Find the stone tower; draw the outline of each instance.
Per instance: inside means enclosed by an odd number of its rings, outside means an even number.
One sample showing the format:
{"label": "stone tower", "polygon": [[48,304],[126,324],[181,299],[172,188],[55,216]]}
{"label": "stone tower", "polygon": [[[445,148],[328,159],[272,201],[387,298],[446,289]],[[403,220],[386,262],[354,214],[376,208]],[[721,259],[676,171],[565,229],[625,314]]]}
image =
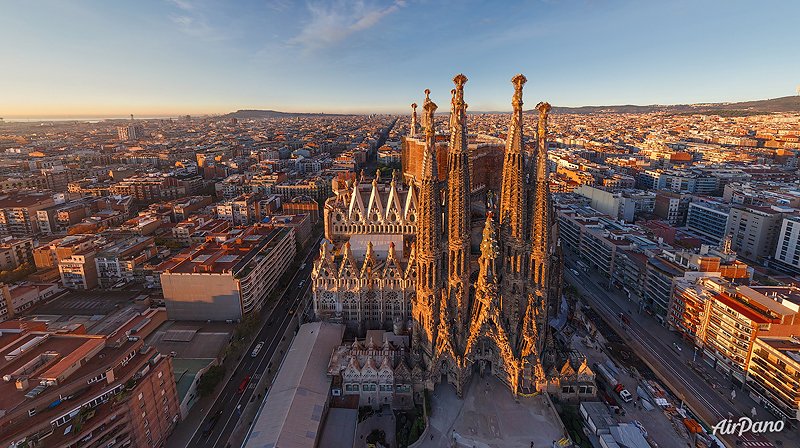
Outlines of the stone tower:
{"label": "stone tower", "polygon": [[464,85],[467,81],[466,75],[460,74],[453,78],[456,87],[452,93],[452,103],[450,121],[450,142],[448,158],[447,207],[447,231],[448,253],[447,261],[448,279],[448,318],[456,346],[463,349],[464,324],[468,315],[470,247],[470,194],[471,186],[466,121],[466,105],[464,101]]}
{"label": "stone tower", "polygon": [[[443,291],[442,276],[442,254],[441,197],[437,173],[434,122],[434,114],[437,108],[436,104],[427,99],[424,106],[423,122],[425,123],[425,148],[422,169],[422,174],[417,186],[418,192],[417,208],[418,212],[418,225],[415,243],[416,275],[416,294],[412,303],[412,316],[414,323],[412,344],[415,362],[415,369],[425,369],[429,367],[433,357],[439,318],[439,308]],[[430,92],[426,89],[426,96]]]}
{"label": "stone tower", "polygon": [[519,73],[512,80],[515,89],[512,101],[513,110],[509,126],[503,167],[500,202],[499,206],[502,261],[502,281],[501,285],[503,294],[502,309],[502,318],[508,325],[511,340],[516,343],[525,294],[525,279],[523,273],[526,267],[525,227],[526,193],[525,186],[522,109],[522,89],[527,79]]}
{"label": "stone tower", "polygon": [[546,288],[546,282],[548,265],[547,261],[550,254],[551,245],[550,234],[550,212],[551,206],[550,202],[547,165],[546,131],[548,114],[551,108],[549,103],[544,102],[537,105],[538,114],[538,140],[535,164],[534,193],[534,203],[532,207],[531,229],[530,236],[531,241],[530,272],[534,289]]}

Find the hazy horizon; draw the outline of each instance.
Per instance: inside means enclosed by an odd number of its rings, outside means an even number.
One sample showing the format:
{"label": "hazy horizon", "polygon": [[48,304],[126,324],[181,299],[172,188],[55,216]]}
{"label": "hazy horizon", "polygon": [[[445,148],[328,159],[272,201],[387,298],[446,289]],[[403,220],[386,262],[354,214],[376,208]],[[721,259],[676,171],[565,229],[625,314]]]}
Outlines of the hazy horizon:
{"label": "hazy horizon", "polygon": [[[410,112],[409,106],[402,110],[388,111],[341,111],[337,112],[317,111],[310,108],[299,107],[295,110],[280,110],[268,107],[259,108],[240,108],[223,112],[191,113],[183,112],[143,114],[134,114],[134,119],[148,120],[153,119],[168,119],[188,115],[200,117],[207,117],[220,116],[239,111],[248,110],[283,112],[290,113],[326,114],[337,115],[358,115],[379,114],[402,115]],[[97,120],[124,120],[130,118],[130,114],[120,113],[100,113],[90,114],[67,114],[13,115],[0,116],[7,122],[41,121],[63,121],[78,120],[82,121]],[[776,99],[774,98],[754,98],[737,101],[720,101],[716,102],[704,101],[697,101],[685,103],[661,104],[624,104],[620,103],[608,104],[562,105],[553,104],[553,107],[567,107],[571,108],[588,107],[648,106],[665,106],[730,103]],[[506,110],[477,110],[469,111],[470,114],[481,113],[511,113],[511,107]],[[446,110],[438,110],[436,115],[450,112]],[[789,97],[794,95],[787,95],[783,97]]]}

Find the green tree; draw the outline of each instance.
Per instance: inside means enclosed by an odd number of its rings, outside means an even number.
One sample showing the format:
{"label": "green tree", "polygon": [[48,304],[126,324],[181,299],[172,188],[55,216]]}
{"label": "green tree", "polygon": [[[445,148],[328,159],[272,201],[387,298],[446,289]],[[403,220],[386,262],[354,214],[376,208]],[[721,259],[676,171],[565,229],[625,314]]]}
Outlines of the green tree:
{"label": "green tree", "polygon": [[197,388],[198,393],[202,396],[206,396],[212,393],[220,381],[224,378],[225,372],[225,367],[220,365],[216,365],[209,368],[200,378]]}

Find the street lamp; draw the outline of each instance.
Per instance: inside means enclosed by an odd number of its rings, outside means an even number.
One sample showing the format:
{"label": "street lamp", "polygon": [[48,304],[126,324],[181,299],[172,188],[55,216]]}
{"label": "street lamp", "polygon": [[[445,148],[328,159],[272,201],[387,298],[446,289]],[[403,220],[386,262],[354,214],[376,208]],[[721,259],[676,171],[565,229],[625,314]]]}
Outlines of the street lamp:
{"label": "street lamp", "polygon": [[694,350],[693,363],[696,362],[697,353],[698,351],[698,347],[696,346],[694,346]]}

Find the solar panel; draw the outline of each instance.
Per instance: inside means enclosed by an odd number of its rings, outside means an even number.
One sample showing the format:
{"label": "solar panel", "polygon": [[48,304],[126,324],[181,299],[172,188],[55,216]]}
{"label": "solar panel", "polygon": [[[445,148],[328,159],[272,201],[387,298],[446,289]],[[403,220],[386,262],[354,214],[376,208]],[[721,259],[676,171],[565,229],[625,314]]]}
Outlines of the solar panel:
{"label": "solar panel", "polygon": [[185,330],[170,330],[166,331],[161,341],[185,342],[188,342],[192,340],[194,336],[198,329],[187,329]]}

